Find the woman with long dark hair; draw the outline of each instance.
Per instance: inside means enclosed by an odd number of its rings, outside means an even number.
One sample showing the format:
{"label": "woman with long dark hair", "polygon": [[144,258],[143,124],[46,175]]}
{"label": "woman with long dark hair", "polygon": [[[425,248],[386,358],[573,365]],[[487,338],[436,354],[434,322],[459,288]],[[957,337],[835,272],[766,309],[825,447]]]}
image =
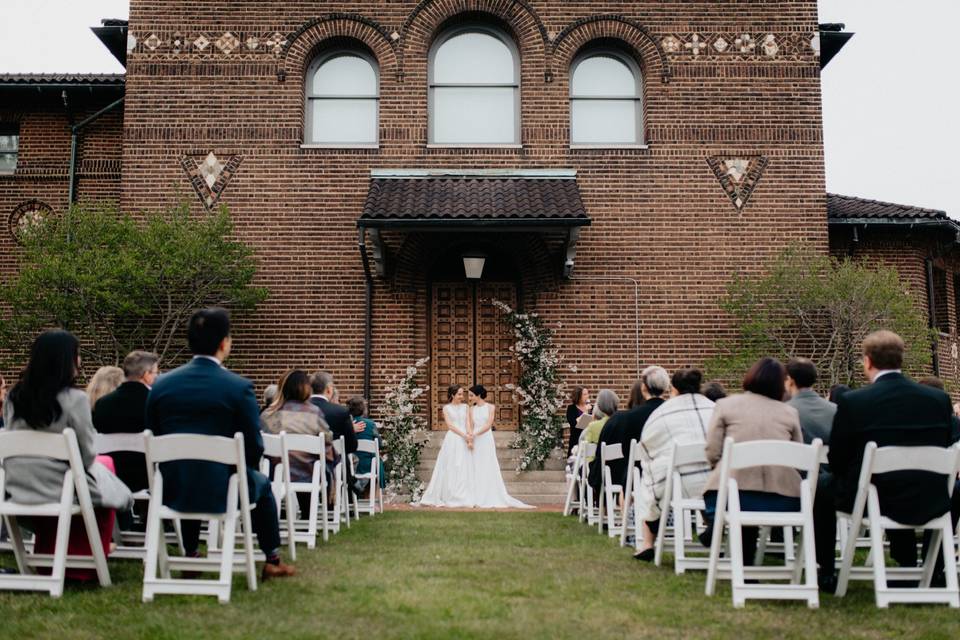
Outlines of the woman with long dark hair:
{"label": "woman with long dark hair", "polygon": [[[109,458],[96,456],[93,446],[94,433],[90,404],[86,393],[74,387],[80,364],[78,339],[70,333],[62,330],[50,330],[41,334],[33,343],[28,364],[11,390],[3,407],[4,423],[9,430],[34,431],[46,433],[62,433],[67,427],[75,431],[83,466],[86,470],[90,494],[96,513],[105,552],[109,552],[115,509],[128,510],[132,505],[131,491],[105,465],[113,465]],[[69,466],[66,462],[44,458],[17,457],[4,460],[5,488],[11,500],[24,504],[44,504],[60,501],[64,474]],[[35,518],[38,553],[52,553],[57,520],[51,518]],[[91,555],[83,525],[74,524],[68,552],[79,555]],[[89,570],[68,572],[68,577],[87,578],[92,574]]]}
{"label": "woman with long dark hair", "polygon": [[570,403],[566,409],[566,419],[570,429],[570,433],[567,452],[568,458],[572,453],[572,449],[579,441],[583,429],[577,425],[582,416],[590,414],[591,410],[589,399],[589,391],[583,386],[576,385],[572,389],[570,395]]}

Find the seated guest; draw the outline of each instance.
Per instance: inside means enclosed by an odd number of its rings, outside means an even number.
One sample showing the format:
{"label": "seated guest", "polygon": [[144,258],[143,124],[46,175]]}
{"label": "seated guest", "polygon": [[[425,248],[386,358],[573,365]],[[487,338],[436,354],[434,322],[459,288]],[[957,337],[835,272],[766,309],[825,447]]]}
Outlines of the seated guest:
{"label": "seated guest", "polygon": [[[301,370],[293,370],[285,374],[279,385],[279,390],[273,402],[262,414],[261,419],[266,432],[278,434],[284,431],[290,434],[323,435],[325,439],[326,449],[325,459],[327,486],[332,488],[333,472],[337,459],[332,444],[332,433],[318,408],[309,401],[311,390],[309,374]],[[318,460],[317,456],[304,452],[292,451],[290,455],[290,473],[292,482],[312,482],[314,462]],[[297,492],[296,496],[300,504],[300,511],[305,517],[309,510],[309,494]]]}
{"label": "seated guest", "polygon": [[[867,443],[874,442],[879,446],[924,446],[949,447],[952,443],[953,413],[949,397],[941,390],[918,384],[905,377],[901,371],[905,347],[903,340],[891,331],[876,331],[863,341],[863,370],[871,385],[860,389],[849,391],[838,399],[828,456],[831,482],[818,484],[814,514],[820,586],[830,592],[836,585],[834,574],[836,510],[851,513],[857,493],[864,449]],[[958,510],[952,505],[943,476],[923,471],[903,471],[875,476],[872,481],[877,490],[882,514],[904,524],[922,524],[951,510],[956,525]],[[890,555],[900,566],[914,567],[917,561],[916,535],[913,530],[890,530],[885,533],[890,543]],[[942,563],[937,578],[942,581]]]}
{"label": "seated guest", "polygon": [[[109,554],[115,509],[128,510],[133,502],[130,490],[104,464],[112,464],[109,458],[97,457],[93,448],[94,430],[88,396],[73,387],[79,372],[79,341],[70,333],[59,329],[42,333],[33,343],[28,364],[11,390],[3,408],[4,423],[9,431],[34,431],[44,433],[61,433],[69,427],[75,431],[82,463],[87,472],[87,481],[99,528],[104,552]],[[4,459],[5,489],[9,499],[22,504],[58,503],[61,498],[63,477],[70,464],[64,461],[32,457],[14,457]],[[57,527],[57,518],[35,518],[36,553],[53,553]],[[87,535],[79,517],[74,518],[68,549],[71,555],[92,555]],[[96,575],[92,570],[69,570],[68,578],[91,579]]]}
{"label": "seated guest", "polygon": [[[633,386],[628,411],[615,413],[604,426],[599,439],[599,446],[621,443],[624,458],[609,463],[613,483],[625,486],[630,444],[632,440],[640,440],[645,423],[651,414],[665,402],[662,396],[666,394],[670,386],[670,378],[666,370],[658,366],[649,366],[642,371],[640,378]],[[601,485],[602,465],[599,454],[590,466],[589,484],[598,492]]]}
{"label": "seated guest", "polygon": [[591,412],[589,401],[589,391],[584,387],[577,385],[573,387],[570,396],[570,403],[566,409],[566,420],[570,430],[567,452],[568,458],[572,453],[572,449],[579,441],[582,431],[578,426],[578,422],[582,416]]}
{"label": "seated guest", "polygon": [[[344,455],[355,453],[357,449],[357,435],[347,409],[338,404],[334,399],[337,393],[333,381],[333,376],[329,373],[321,371],[314,374],[311,378],[311,385],[313,393],[310,397],[310,401],[319,408],[333,434],[335,441],[343,436],[345,448]],[[354,490],[355,479],[349,465],[347,465],[347,486]]]}
{"label": "seated guest", "polygon": [[[158,366],[159,358],[156,354],[143,351],[134,351],[124,358],[123,367],[125,381],[114,391],[100,398],[93,410],[93,423],[97,431],[104,434],[123,433],[138,433],[144,431],[146,401],[150,389],[159,374]],[[111,454],[119,477],[134,492],[148,488],[148,483],[145,459],[143,454],[130,452],[118,452]]]}
{"label": "seated guest", "polygon": [[712,381],[703,385],[702,390],[702,394],[708,399],[715,403],[721,399],[727,397],[727,393],[723,385],[717,381]]}
{"label": "seated guest", "polygon": [[271,384],[264,388],[263,397],[263,404],[261,409],[261,413],[265,412],[273,403],[278,393],[278,384]]}
{"label": "seated guest", "polygon": [[124,382],[124,373],[121,368],[114,366],[104,366],[99,368],[91,379],[86,388],[86,392],[89,399],[89,403],[91,407],[95,407],[97,403],[101,398],[114,391]]}
{"label": "seated guest", "polygon": [[830,388],[828,396],[829,401],[837,405],[839,397],[848,392],[852,390],[848,385],[842,384],[835,384]]}
{"label": "seated guest", "polygon": [[[616,413],[619,403],[619,398],[612,390],[606,389],[602,389],[598,394],[596,403],[593,409],[593,415],[596,419],[588,424],[581,436],[582,441],[588,443],[597,444],[604,426],[612,415]],[[598,456],[587,456],[587,463],[593,462]]]}
{"label": "seated guest", "polygon": [[[708,529],[701,537],[703,544],[708,545],[713,534],[712,525],[718,495],[721,456],[725,439],[730,436],[736,442],[759,440],[778,440],[803,442],[798,410],[784,403],[786,370],[776,358],[765,357],[755,363],[743,380],[744,393],[722,399],[716,403],[708,430],[706,450],[707,458],[713,469],[707,481],[704,496]],[[745,511],[798,511],[800,507],[800,491],[801,477],[796,469],[777,466],[760,466],[731,471],[731,477],[737,480],[741,507]],[[743,532],[743,555],[745,563],[752,563],[756,546],[758,531],[756,527],[744,527]]]}
{"label": "seated guest", "polygon": [[[347,407],[357,435],[358,440],[376,440],[382,448],[382,442],[374,421],[366,417],[367,407],[365,399],[360,396],[354,396],[349,399]],[[373,454],[359,451],[355,454],[357,458],[356,473],[362,475],[370,472]],[[381,489],[385,488],[386,482],[384,467],[381,459],[379,463],[379,485]],[[356,489],[358,493],[363,493],[367,490],[368,480],[364,479],[357,479]]]}
{"label": "seated guest", "polygon": [[[660,516],[660,503],[663,498],[671,453],[674,447],[692,444],[705,444],[707,427],[712,419],[714,403],[699,393],[703,374],[698,369],[682,369],[675,372],[671,379],[671,397],[651,414],[644,425],[640,442],[640,463],[642,473],[638,499],[634,506],[635,521],[642,523],[643,542],[635,557],[650,562],[654,557],[654,537],[657,532]],[[710,469],[708,464],[686,466],[680,471],[684,498],[701,496]]]}
{"label": "seated guest", "polygon": [[[249,500],[257,505],[252,511],[252,528],[266,557],[262,579],[295,575],[294,568],[281,562],[279,551],[281,545],[277,508],[269,480],[257,470],[263,453],[263,443],[259,427],[259,410],[252,382],[225,369],[222,363],[229,355],[232,347],[229,316],[225,309],[209,308],[195,312],[188,323],[188,345],[194,355],[191,361],[157,379],[148,397],[146,411],[146,426],[157,436],[173,434],[199,434],[232,438],[238,432],[243,435]],[[227,465],[195,460],[182,460],[161,464],[164,483],[164,504],[178,511],[188,513],[223,513],[226,508],[227,488],[231,470]],[[181,520],[182,543],[188,556],[198,557],[200,522],[196,520]]]}
{"label": "seated guest", "polygon": [[786,387],[790,400],[786,403],[798,410],[804,442],[808,444],[819,437],[826,446],[830,444],[830,434],[836,409],[835,404],[823,398],[812,389],[817,379],[817,371],[815,365],[810,360],[802,358],[792,358],[786,365],[787,374]]}

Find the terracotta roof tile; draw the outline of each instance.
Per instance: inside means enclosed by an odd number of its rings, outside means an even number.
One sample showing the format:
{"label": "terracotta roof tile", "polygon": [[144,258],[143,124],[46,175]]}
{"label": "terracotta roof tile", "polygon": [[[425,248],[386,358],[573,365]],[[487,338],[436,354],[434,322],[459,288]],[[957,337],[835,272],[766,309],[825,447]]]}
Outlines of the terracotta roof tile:
{"label": "terracotta roof tile", "polygon": [[880,222],[884,219],[922,219],[929,220],[948,219],[947,213],[944,211],[897,204],[873,200],[827,193],[828,217],[832,219],[845,219],[849,218],[864,219],[876,219]]}

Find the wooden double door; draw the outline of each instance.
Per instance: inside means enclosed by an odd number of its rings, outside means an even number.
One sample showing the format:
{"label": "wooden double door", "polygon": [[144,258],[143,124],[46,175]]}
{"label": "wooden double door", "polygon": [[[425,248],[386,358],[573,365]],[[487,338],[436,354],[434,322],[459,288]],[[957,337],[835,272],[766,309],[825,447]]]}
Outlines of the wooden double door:
{"label": "wooden double door", "polygon": [[496,405],[497,413],[495,425],[498,430],[517,430],[520,410],[508,386],[517,382],[518,365],[511,349],[514,341],[512,330],[502,320],[503,312],[492,304],[494,298],[516,308],[516,286],[511,283],[482,282],[476,283],[452,282],[432,284],[431,327],[431,404],[432,428],[436,430],[444,429],[442,408],[447,402],[448,387],[454,383],[469,387],[475,384],[483,385],[487,391],[487,401]]}

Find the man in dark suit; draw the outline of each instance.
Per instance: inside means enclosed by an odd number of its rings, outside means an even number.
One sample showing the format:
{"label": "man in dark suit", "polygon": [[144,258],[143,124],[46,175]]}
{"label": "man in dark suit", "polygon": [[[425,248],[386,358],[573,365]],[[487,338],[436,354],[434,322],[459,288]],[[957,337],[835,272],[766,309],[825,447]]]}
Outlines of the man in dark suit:
{"label": "man in dark suit", "polygon": [[[863,345],[863,369],[871,384],[867,387],[846,393],[839,398],[831,434],[829,455],[830,477],[818,484],[815,508],[815,524],[821,587],[828,591],[835,587],[834,575],[835,509],[850,514],[855,500],[865,444],[873,441],[879,446],[925,446],[948,447],[952,444],[952,409],[949,397],[941,391],[920,385],[905,377],[901,371],[905,345],[900,337],[889,331],[878,331],[865,338]],[[945,477],[924,471],[904,471],[875,476],[873,482],[878,491],[881,513],[903,524],[921,524],[950,510],[951,505]],[[916,537],[911,530],[892,530],[887,532],[892,557],[902,566],[917,566]]]}
{"label": "man in dark suit", "polygon": [[639,380],[635,383],[631,392],[630,406],[628,410],[615,413],[607,422],[600,433],[597,454],[590,466],[588,481],[595,491],[601,490],[602,466],[600,451],[604,445],[621,444],[624,458],[609,463],[613,482],[625,487],[631,440],[640,440],[643,427],[651,414],[665,401],[663,397],[670,388],[670,378],[666,370],[658,366],[651,366],[644,369]]}
{"label": "man in dark suit", "polygon": [[[138,433],[144,430],[146,405],[149,392],[159,373],[158,366],[159,359],[156,354],[144,351],[134,351],[124,358],[123,367],[126,380],[115,391],[101,398],[96,404],[93,410],[93,423],[97,431],[104,434],[125,433]],[[148,483],[144,455],[139,453],[127,452],[116,452],[111,455],[115,464],[117,476],[134,492],[148,488]]]}
{"label": "man in dark suit", "polygon": [[[335,390],[332,374],[320,370],[311,377],[312,394],[309,400],[319,408],[331,430],[335,439],[344,438],[345,454],[356,453],[358,446],[358,441],[353,421],[347,409],[333,401]],[[347,465],[347,486],[356,493],[354,478],[349,465]]]}
{"label": "man in dark suit", "polygon": [[[238,432],[243,434],[250,500],[257,505],[252,511],[252,528],[267,559],[262,572],[263,579],[295,575],[294,568],[281,562],[279,552],[281,544],[276,504],[267,478],[257,470],[263,451],[258,408],[252,382],[225,369],[222,364],[231,351],[229,315],[225,309],[211,308],[196,312],[190,320],[187,340],[194,356],[192,361],[158,378],[148,397],[146,411],[146,426],[157,435],[184,433],[231,437]],[[221,513],[225,511],[228,480],[232,470],[228,466],[215,463],[188,460],[161,464],[164,481],[164,503],[177,511],[201,513]],[[189,555],[196,555],[199,539],[199,521],[182,521],[183,544]]]}

